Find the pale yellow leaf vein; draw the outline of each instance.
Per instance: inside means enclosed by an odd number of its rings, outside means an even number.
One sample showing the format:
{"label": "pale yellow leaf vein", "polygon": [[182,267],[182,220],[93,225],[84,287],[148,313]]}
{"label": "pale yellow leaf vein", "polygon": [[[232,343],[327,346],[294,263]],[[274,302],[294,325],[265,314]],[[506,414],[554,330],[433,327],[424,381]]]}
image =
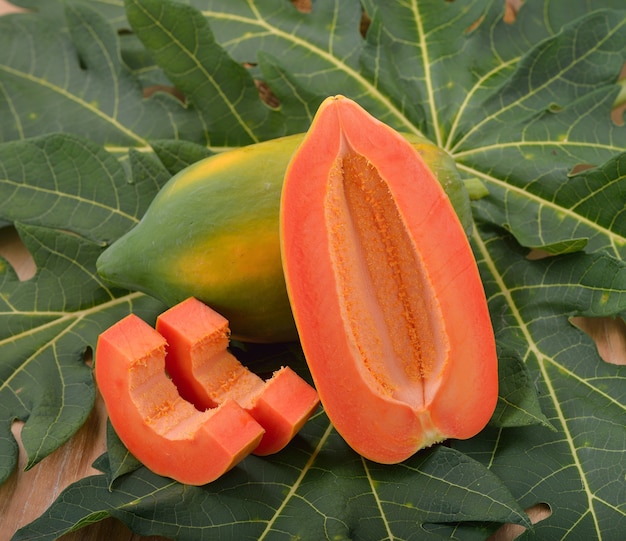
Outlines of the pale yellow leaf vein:
{"label": "pale yellow leaf vein", "polygon": [[549,357],[545,357],[544,362],[550,363],[558,369],[561,373],[587,388],[610,403],[624,411],[626,414],[626,405],[619,402],[616,397],[613,397],[596,386],[591,384],[589,380],[582,378],[553,359]]}
{"label": "pale yellow leaf vein", "polygon": [[498,117],[502,114],[514,108],[523,106],[524,102],[535,96],[542,90],[548,88],[560,79],[567,72],[573,69],[575,65],[581,64],[606,42],[612,40],[614,35],[620,31],[626,22],[625,20],[623,23],[617,26],[610,32],[608,32],[591,47],[579,56],[578,56],[574,62],[565,66],[551,77],[547,78],[521,98],[513,101],[473,125],[461,139],[456,143],[456,147],[458,147],[473,134],[480,131],[482,127]]}
{"label": "pale yellow leaf vein", "polygon": [[375,483],[371,476],[370,471],[367,465],[367,461],[363,458],[361,459],[365,473],[371,488],[372,493],[374,498],[386,531],[388,541],[393,541],[395,537],[387,520],[382,505],[382,503],[378,494],[375,487]]}
{"label": "pale yellow leaf vein", "polygon": [[136,141],[143,146],[148,144],[146,141],[120,123],[117,119],[107,114],[93,105],[73,94],[66,89],[41,78],[9,67],[5,65],[0,65],[0,70],[19,78],[22,78],[58,94],[68,100],[75,103],[111,125],[128,137]]}
{"label": "pale yellow leaf vein", "polygon": [[84,198],[78,195],[63,193],[61,197],[59,197],[60,192],[52,189],[25,185],[21,183],[8,180],[3,180],[3,184],[12,185],[17,189],[29,190],[36,193],[51,195],[69,202],[73,205],[80,203],[85,204],[92,208],[98,208],[106,210],[112,214],[117,215],[135,223],[139,221],[137,217],[127,213],[118,208],[114,208],[94,200]]}
{"label": "pale yellow leaf vein", "polygon": [[[14,121],[14,124],[20,139],[24,139],[24,132],[22,122],[20,117],[19,112],[16,108],[10,95],[6,91],[4,85],[0,85],[1,92],[4,97],[6,103],[8,104],[11,115]],[[2,121],[5,125],[9,124],[7,118]]]}
{"label": "pale yellow leaf vein", "polygon": [[427,100],[431,113],[432,121],[432,125],[434,129],[435,142],[438,146],[442,146],[442,136],[439,124],[435,97],[434,94],[434,86],[431,73],[431,63],[425,31],[423,25],[422,17],[420,13],[417,0],[412,0],[411,7],[414,19],[417,25],[417,30],[419,38],[419,47],[423,60],[425,83],[427,91]]}
{"label": "pale yellow leaf vein", "polygon": [[590,219],[574,212],[570,208],[563,207],[552,201],[544,199],[537,195],[527,191],[520,187],[509,184],[502,180],[462,164],[457,163],[458,169],[468,173],[470,176],[479,177],[488,182],[493,184],[529,201],[534,201],[537,205],[546,207],[561,215],[569,218],[581,223],[605,236],[609,239],[617,257],[621,257],[617,247],[626,245],[626,237],[602,227]]}
{"label": "pale yellow leaf vein", "polygon": [[163,34],[167,35],[173,44],[191,61],[206,80],[209,81],[215,91],[236,121],[243,129],[253,142],[257,142],[260,140],[241,116],[233,103],[222,89],[222,85],[217,81],[201,62],[195,51],[190,50],[156,18],[139,2],[135,2],[137,8],[141,10],[147,18],[149,18],[152,22]]}
{"label": "pale yellow leaf vein", "polygon": [[555,147],[563,149],[572,148],[576,148],[604,150],[611,152],[624,152],[624,147],[610,143],[603,143],[579,141],[569,141],[565,139],[558,140],[525,140],[521,139],[516,141],[505,142],[479,146],[474,148],[461,151],[449,151],[456,161],[473,155],[513,148],[520,150],[522,152],[521,147],[531,149],[534,147]]}
{"label": "pale yellow leaf vein", "polygon": [[460,105],[451,127],[446,146],[450,153],[454,153],[454,150],[458,145],[452,148],[448,147],[453,140],[464,112],[473,98],[477,91],[481,89],[483,84],[489,79],[494,76],[499,72],[518,62],[519,57],[510,60],[497,66],[493,69],[482,76],[476,83],[470,91],[466,93],[463,101]]}
{"label": "pale yellow leaf vein", "polygon": [[290,500],[296,496],[297,492],[305,477],[314,464],[319,454],[320,453],[333,430],[333,426],[330,422],[328,426],[317,445],[311,454],[295,482],[291,486],[288,492],[272,517],[268,522],[265,529],[261,534],[258,539],[260,541],[264,539],[271,534],[272,530],[274,524],[288,504]]}
{"label": "pale yellow leaf vein", "polygon": [[380,103],[411,133],[422,134],[395,105],[391,100],[368,80],[359,70],[355,70],[331,53],[320,48],[308,41],[294,34],[289,33],[267,23],[260,15],[255,5],[249,2],[250,8],[255,15],[256,19],[233,14],[204,10],[202,15],[218,20],[226,20],[239,22],[248,25],[263,28],[268,34],[290,42],[297,46],[309,51],[314,55],[322,59],[336,69],[343,72],[364,89],[366,93]]}
{"label": "pale yellow leaf vein", "polygon": [[[83,27],[86,29],[94,43],[96,43],[103,56],[110,75],[112,80],[116,80],[116,71],[114,65],[115,64],[108,51],[105,45],[89,23],[83,20]],[[111,116],[114,118],[118,118],[119,104],[120,100],[119,93],[119,87],[115,83],[107,87],[109,92],[113,92],[113,111]],[[80,16],[81,14],[79,10],[76,10],[76,15]]]}
{"label": "pale yellow leaf vein", "polygon": [[555,410],[558,421],[562,428],[566,443],[570,451],[573,463],[578,473],[586,495],[590,512],[597,532],[601,532],[593,503],[593,496],[586,473],[578,455],[573,436],[570,431],[567,421],[552,381],[546,369],[547,362],[557,363],[543,354],[533,339],[532,335],[523,318],[520,311],[489,253],[488,249],[480,236],[475,232],[473,239],[492,277],[509,307],[511,314],[517,323],[519,329],[523,336],[529,350],[537,358],[537,363]]}
{"label": "pale yellow leaf vein", "polygon": [[[0,341],[0,348],[7,344],[16,342],[22,339],[28,339],[37,340],[37,334],[54,327],[66,325],[55,337],[53,343],[71,332],[81,321],[90,316],[115,307],[122,304],[130,304],[134,300],[145,295],[139,292],[135,292],[124,296],[116,298],[101,304],[85,309],[72,312],[39,312],[35,311],[24,314],[29,316],[58,315],[59,317],[41,325],[33,329],[29,329],[20,333],[16,333],[11,336]],[[0,393],[4,388],[9,388],[12,381],[39,355],[47,348],[51,346],[51,342],[49,340],[37,348],[17,367],[13,371],[11,375],[4,380],[0,386]],[[23,312],[16,311],[11,314],[22,314]]]}

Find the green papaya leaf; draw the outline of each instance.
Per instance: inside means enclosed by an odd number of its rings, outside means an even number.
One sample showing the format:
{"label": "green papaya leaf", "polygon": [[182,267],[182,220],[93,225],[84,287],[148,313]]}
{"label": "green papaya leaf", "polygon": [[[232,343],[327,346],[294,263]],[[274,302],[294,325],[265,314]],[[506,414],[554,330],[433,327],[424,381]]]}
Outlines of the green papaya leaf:
{"label": "green papaya leaf", "polygon": [[99,245],[71,233],[66,233],[47,227],[16,224],[20,237],[33,256],[38,272],[33,279],[21,283],[7,263],[1,260],[0,286],[3,292],[0,305],[2,364],[0,451],[5,458],[0,466],[0,478],[3,482],[13,471],[17,462],[17,448],[10,427],[14,419],[26,421],[20,435],[28,456],[27,467],[32,467],[70,438],[87,418],[94,398],[94,387],[90,367],[84,362],[88,348],[94,348],[98,332],[132,309],[150,315],[158,303],[142,295],[131,293],[124,297],[118,296],[101,285],[95,271],[95,259],[102,249]]}
{"label": "green papaya leaf", "polygon": [[96,142],[114,147],[146,147],[148,138],[183,138],[204,142],[203,128],[195,112],[185,107],[178,99],[167,93],[157,93],[145,99],[141,79],[122,62],[117,36],[112,26],[87,4],[68,2],[64,12],[67,23],[66,31],[60,31],[57,18],[50,20],[37,13],[30,13],[0,17],[0,50],[2,54],[0,69],[2,88],[0,95],[0,142],[64,131],[87,137]]}
{"label": "green papaya leaf", "polygon": [[[66,24],[65,8],[68,3],[64,0],[50,0],[43,2],[36,0],[11,0],[11,3],[25,10],[43,14],[47,20],[53,21],[58,25],[62,26]],[[116,28],[128,28],[122,0],[72,0],[74,5],[83,4],[88,5]]]}
{"label": "green papaya leaf", "polygon": [[[626,191],[626,152],[614,157],[594,168],[567,175],[560,185],[549,191],[548,181],[537,184],[536,198],[526,195],[535,190],[527,185],[521,194],[515,187],[507,188],[501,196],[505,198],[504,214],[496,210],[502,220],[522,244],[529,247],[540,247],[551,253],[561,253],[577,250],[598,251],[602,250],[622,259],[626,257],[626,209],[623,204]],[[526,206],[531,204],[535,209],[536,221],[529,223],[519,219],[519,204]],[[494,204],[490,197],[483,202],[493,217]]]}
{"label": "green papaya leaf", "polygon": [[[149,186],[150,193],[154,193],[170,179],[171,175],[160,160],[151,153],[141,152],[131,148],[128,153],[128,157],[130,168],[130,176],[134,185],[145,185]],[[144,213],[141,210],[135,214],[140,216]]]}
{"label": "green papaya leaf", "polygon": [[[469,119],[463,136],[453,143],[452,151],[462,169],[484,181],[491,195],[480,202],[488,206],[494,222],[505,224],[524,245],[532,247],[583,244],[591,251],[606,249],[623,258],[625,226],[619,216],[624,190],[623,175],[611,176],[610,183],[602,172],[571,175],[571,171],[582,164],[601,166],[626,147],[626,132],[610,122],[611,109],[620,88],[614,83],[623,63],[626,45],[623,16],[609,11],[598,11],[586,18],[565,26],[561,33],[542,42],[525,56],[507,82],[481,101],[480,109],[485,115],[480,126]],[[556,63],[561,68],[551,81],[549,77]],[[596,33],[604,34],[602,40],[595,39]],[[572,56],[571,51],[580,51],[579,56]],[[615,167],[610,161],[606,167]],[[603,200],[612,200],[608,206]]]}
{"label": "green papaya leaf", "polygon": [[279,0],[266,0],[262,6],[252,2],[225,2],[218,0],[191,0],[190,4],[200,10],[207,19],[217,39],[238,63],[259,64],[261,72],[276,68],[288,75],[292,89],[290,94],[303,95],[306,106],[313,112],[325,96],[340,93],[357,100],[378,118],[404,131],[420,133],[416,125],[421,115],[412,111],[420,109],[419,100],[400,99],[400,103],[395,103],[395,96],[384,92],[379,86],[386,84],[383,78],[370,77],[363,71],[362,58],[365,42],[360,30],[364,10],[358,0],[317,0],[310,11],[299,11],[292,3]]}
{"label": "green papaya leaf", "polygon": [[106,245],[133,225],[158,188],[152,180],[129,184],[121,165],[97,145],[73,136],[53,135],[0,145],[0,217],[13,223],[22,241],[34,260],[36,275],[27,280],[20,280],[8,262],[0,259],[0,401],[0,453],[6,458],[0,465],[0,480],[4,481],[13,471],[17,462],[17,446],[10,426],[16,418],[26,422],[20,434],[28,456],[27,467],[32,467],[70,438],[88,417],[95,395],[91,369],[86,362],[88,352],[95,347],[98,333],[132,309],[150,319],[162,305],[139,293],[112,290],[101,282],[96,272],[95,261]]}
{"label": "green papaya leaf", "polygon": [[[263,102],[251,71],[235,60],[216,42],[210,25],[202,14],[189,6],[173,3],[164,4],[158,0],[143,1],[127,0],[125,4],[129,20],[135,32],[170,79],[200,114],[211,146],[239,146],[306,130],[321,98],[305,89],[299,89],[284,67],[267,53],[260,54],[253,62],[260,62],[263,74],[281,98],[281,107],[272,107]],[[293,7],[283,2],[280,10],[297,13]]]}
{"label": "green papaya leaf", "polygon": [[[476,243],[492,312],[501,314],[495,326],[499,344],[518,354],[534,377],[541,408],[554,430],[520,427],[508,429],[491,427],[479,439],[454,443],[454,447],[489,464],[492,471],[504,475],[523,508],[546,502],[553,511],[553,516],[536,528],[547,538],[560,538],[565,530],[574,539],[618,539],[626,522],[623,507],[626,489],[621,475],[609,473],[623,471],[623,456],[625,440],[623,390],[624,368],[600,361],[593,342],[585,333],[569,323],[569,315],[595,316],[626,315],[626,262],[604,254],[567,254],[530,262],[508,233],[491,224],[485,224]],[[562,505],[564,493],[568,504]]]}
{"label": "green papaya leaf", "polygon": [[107,453],[99,458],[103,464],[98,468],[105,472],[109,481],[109,490],[113,491],[113,483],[119,477],[134,471],[142,466],[141,462],[136,459],[127,449],[117,435],[110,422],[107,422]]}
{"label": "green papaya leaf", "polygon": [[[521,509],[545,502],[553,514],[522,536],[540,539],[619,539],[626,526],[623,454],[626,447],[624,367],[603,362],[590,336],[569,322],[573,316],[626,318],[625,248],[626,244],[626,130],[613,108],[623,101],[623,67],[626,60],[626,11],[622,0],[524,1],[514,21],[504,17],[503,2],[488,0],[361,0],[316,0],[304,11],[285,0],[161,0],[110,2],[19,0],[36,12],[0,19],[0,151],[0,225],[14,224],[35,259],[39,274],[21,283],[4,259],[0,276],[0,453],[15,458],[17,446],[9,429],[13,419],[27,419],[24,436],[31,466],[77,429],[90,410],[94,388],[85,355],[102,329],[131,310],[151,321],[160,305],[134,292],[107,290],[95,274],[95,258],[106,244],[136,223],[167,176],[210,153],[206,146],[240,145],[306,129],[319,103],[330,94],[345,94],[400,131],[425,134],[453,157],[474,194],[472,203],[477,225],[472,240],[488,299],[500,357],[500,397],[490,425],[477,437],[424,451],[399,466],[377,466],[350,452],[321,411],[283,453],[269,458],[250,457],[214,484],[191,488],[154,475],[134,461],[112,433],[108,452],[97,463],[103,474],[81,480],[69,488],[42,517],[16,535],[16,539],[51,538],[114,515],[138,533],[177,537],[345,539],[484,539],[503,521],[530,527]],[[288,364],[301,360],[295,351],[273,358],[263,349],[234,344],[250,366],[265,372],[278,359]],[[148,98],[146,85],[165,87]]]}
{"label": "green papaya leaf", "polygon": [[129,183],[123,166],[113,156],[91,141],[73,136],[57,134],[0,145],[0,216],[11,222],[19,222],[59,229],[67,229],[102,246],[116,239],[136,224],[160,185],[150,181]]}
{"label": "green papaya leaf", "polygon": [[[142,468],[116,479],[110,492],[105,475],[86,478],[67,489],[43,517],[17,533],[13,541],[35,537],[51,540],[78,524],[114,515],[142,535],[158,534],[181,539],[216,538],[227,540],[281,538],[285,535],[305,540],[334,539],[383,539],[400,538],[443,539],[436,535],[430,535],[420,527],[427,523],[482,520],[519,523],[528,526],[528,520],[499,479],[478,462],[448,448],[439,446],[414,457],[399,467],[373,464],[354,454],[332,428],[325,416],[320,413],[310,421],[297,439],[285,450],[271,460],[250,456],[223,477],[204,487],[185,486],[157,476]],[[198,523],[196,514],[201,508],[211,515],[211,520]]]}
{"label": "green papaya leaf", "polygon": [[179,172],[190,165],[213,154],[213,153],[204,146],[189,142],[174,140],[153,140],[151,143],[152,148],[165,168],[167,169],[172,176]]}
{"label": "green papaya leaf", "polygon": [[520,358],[500,351],[498,355],[499,369],[499,397],[495,412],[490,422],[491,426],[508,427],[533,425],[539,423],[550,427],[552,426],[541,409],[538,396],[528,368]]}

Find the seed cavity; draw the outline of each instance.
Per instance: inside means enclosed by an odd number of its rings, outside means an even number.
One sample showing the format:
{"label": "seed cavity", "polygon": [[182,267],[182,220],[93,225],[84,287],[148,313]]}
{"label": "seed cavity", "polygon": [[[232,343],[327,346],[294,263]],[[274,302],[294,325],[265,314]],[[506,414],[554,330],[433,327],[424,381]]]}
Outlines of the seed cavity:
{"label": "seed cavity", "polygon": [[441,327],[441,312],[422,258],[407,229],[388,184],[366,157],[349,148],[338,157],[329,173],[325,206],[325,213],[331,253],[346,332],[361,361],[362,373],[377,390],[419,409],[427,406],[437,391],[447,349],[447,343]]}

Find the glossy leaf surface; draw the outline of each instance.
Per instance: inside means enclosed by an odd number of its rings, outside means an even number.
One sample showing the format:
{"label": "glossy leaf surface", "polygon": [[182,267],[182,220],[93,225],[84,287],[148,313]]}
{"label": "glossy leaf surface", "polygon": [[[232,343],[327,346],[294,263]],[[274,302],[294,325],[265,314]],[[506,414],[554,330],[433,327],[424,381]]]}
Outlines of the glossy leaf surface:
{"label": "glossy leaf surface", "polygon": [[[95,391],[84,355],[104,328],[132,310],[150,320],[161,307],[142,296],[103,288],[94,272],[95,259],[104,246],[138,221],[159,186],[186,162],[198,158],[207,146],[240,145],[306,129],[318,105],[328,94],[345,94],[396,129],[423,133],[451,154],[463,174],[489,192],[474,204],[477,226],[472,242],[487,293],[501,360],[499,405],[490,427],[467,443],[435,448],[396,468],[374,468],[347,449],[322,414],[305,426],[300,442],[273,459],[252,458],[217,484],[190,490],[134,468],[112,439],[104,475],[80,481],[18,539],[38,530],[44,540],[113,514],[139,532],[194,538],[202,535],[278,539],[302,533],[305,538],[427,538],[420,524],[432,535],[482,540],[503,521],[525,523],[519,509],[545,501],[553,511],[527,538],[612,539],[626,528],[623,452],[626,447],[624,367],[603,362],[589,336],[569,321],[572,316],[625,318],[626,182],[626,129],[611,117],[626,56],[626,19],[622,0],[525,1],[514,21],[505,20],[503,2],[487,0],[388,2],[369,0],[316,1],[310,14],[298,11],[287,1],[160,0],[116,2],[19,2],[40,12],[0,17],[0,224],[17,229],[40,270],[31,280],[20,281],[4,259],[0,276],[0,453],[7,458],[3,478],[11,472],[17,452],[10,428],[13,419],[28,419],[22,435],[32,465],[72,435],[88,414]],[[252,90],[256,80],[274,92],[268,111]],[[268,368],[267,350],[249,349],[251,365]],[[205,94],[173,95],[174,79],[179,88],[206,87]],[[556,255],[539,261],[526,258],[530,249]],[[360,34],[361,6],[368,12],[368,32]],[[298,364],[290,348],[275,361]],[[147,150],[156,138],[163,163]],[[147,97],[158,82],[166,91]],[[134,36],[115,32],[131,28]]]}

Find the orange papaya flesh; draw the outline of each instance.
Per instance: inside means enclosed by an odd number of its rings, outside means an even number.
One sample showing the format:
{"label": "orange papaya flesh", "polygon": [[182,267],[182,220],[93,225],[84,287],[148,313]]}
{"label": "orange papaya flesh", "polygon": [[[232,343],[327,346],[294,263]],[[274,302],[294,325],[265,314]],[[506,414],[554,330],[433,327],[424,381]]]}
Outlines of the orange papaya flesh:
{"label": "orange papaya flesh", "polygon": [[271,378],[265,382],[265,387],[248,410],[252,416],[266,431],[265,435],[254,451],[255,455],[263,456],[275,453],[284,448],[297,434],[319,405],[319,397],[316,390],[305,381],[289,367],[285,366],[275,372]]}
{"label": "orange papaya flesh", "polygon": [[328,98],[318,110],[308,134],[288,165],[282,194],[280,223],[283,267],[291,305],[304,353],[325,411],[340,434],[352,448],[365,457],[380,463],[399,463],[421,449],[448,438],[467,439],[483,429],[496,407],[498,381],[495,342],[482,283],[465,231],[443,189],[419,154],[403,137],[343,96]]}
{"label": "orange papaya flesh", "polygon": [[[277,342],[298,339],[285,286],[280,257],[279,220],[280,196],[284,174],[292,154],[304,138],[304,134],[297,134],[217,154],[192,165],[172,178],[156,196],[142,220],[130,231],[107,248],[97,262],[99,274],[111,285],[144,292],[172,306],[191,296],[198,298],[228,319],[234,339],[255,342]],[[472,223],[468,196],[452,159],[441,149],[424,139],[413,135],[405,135],[428,162],[438,177],[468,231]]]}
{"label": "orange papaya flesh", "polygon": [[199,410],[215,407],[227,400],[234,401],[247,411],[265,430],[263,437],[253,452],[257,455],[267,455],[278,452],[286,446],[309,418],[320,402],[316,390],[288,367],[280,368],[267,382],[242,365],[227,349],[229,342],[228,320],[195,298],[189,298],[161,314],[157,317],[156,330],[166,339],[168,346],[166,369],[182,395],[187,397]]}
{"label": "orange papaya flesh", "polygon": [[102,333],[98,339],[95,358],[95,376],[111,422],[119,437],[131,453],[153,472],[189,485],[201,485],[211,482],[233,467],[256,448],[263,437],[264,428],[233,400],[226,401],[218,407],[202,412],[181,397],[172,381],[167,377],[165,371],[166,341],[156,330],[132,313]]}

